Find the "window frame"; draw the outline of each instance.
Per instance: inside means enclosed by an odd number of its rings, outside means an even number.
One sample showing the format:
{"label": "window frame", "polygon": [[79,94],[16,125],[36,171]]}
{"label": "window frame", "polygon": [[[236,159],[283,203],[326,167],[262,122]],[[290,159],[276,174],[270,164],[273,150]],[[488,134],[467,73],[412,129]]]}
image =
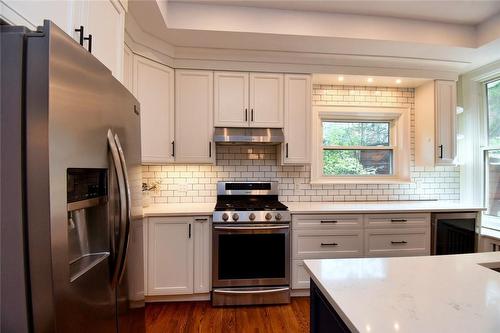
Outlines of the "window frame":
{"label": "window frame", "polygon": [[[350,106],[313,106],[313,149],[311,171],[311,184],[405,184],[410,183],[410,108],[392,107]],[[323,174],[323,153],[325,149],[323,145],[323,121],[380,122],[390,122],[390,127],[389,131],[390,139],[390,146],[360,146],[364,149],[369,149],[373,150],[380,149],[393,151],[392,158],[392,175],[357,175],[353,176],[349,175],[329,176]],[[336,146],[342,149],[353,149],[346,146]]]}
{"label": "window frame", "polygon": [[498,145],[494,146],[490,144],[489,133],[489,114],[487,84],[496,81],[500,81],[500,76],[496,76],[482,82],[481,81],[482,89],[482,99],[483,119],[483,141],[485,145],[482,147],[483,155],[483,161],[482,159],[483,167],[482,169],[483,173],[483,204],[487,210],[483,212],[481,224],[484,227],[500,230],[500,216],[496,216],[487,214],[488,206],[489,183],[488,178],[488,153],[491,151],[500,150],[500,146]]}

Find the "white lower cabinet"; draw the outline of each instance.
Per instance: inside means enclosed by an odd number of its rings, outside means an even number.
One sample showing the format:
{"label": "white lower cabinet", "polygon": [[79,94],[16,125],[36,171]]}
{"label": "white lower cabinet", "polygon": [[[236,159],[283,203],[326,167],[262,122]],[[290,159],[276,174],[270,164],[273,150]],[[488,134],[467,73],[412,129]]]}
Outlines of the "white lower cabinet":
{"label": "white lower cabinet", "polygon": [[363,255],[363,234],[362,230],[339,230],[335,231],[315,230],[296,230],[293,234],[293,259],[313,259],[328,258],[359,257]]}
{"label": "white lower cabinet", "polygon": [[210,269],[211,265],[210,246],[210,217],[191,217],[148,217],[147,262],[147,296],[189,295],[199,293],[206,293],[210,291]]}
{"label": "white lower cabinet", "polygon": [[486,236],[481,236],[480,243],[481,244],[479,248],[481,253],[482,252],[495,252],[500,251],[500,239],[495,238]]}
{"label": "white lower cabinet", "polygon": [[406,229],[374,229],[365,231],[365,244],[366,252],[365,256],[370,257],[408,256],[425,255],[430,255],[430,234],[426,228],[411,228]]}
{"label": "white lower cabinet", "polygon": [[291,283],[292,289],[309,289],[309,277],[302,260],[313,259],[320,259],[403,256],[430,255],[430,213],[392,213],[387,214],[306,214],[292,215],[292,248],[291,273],[292,279]]}
{"label": "white lower cabinet", "polygon": [[305,289],[309,288],[310,284],[310,277],[306,270],[305,271],[303,260],[292,260],[292,289]]}

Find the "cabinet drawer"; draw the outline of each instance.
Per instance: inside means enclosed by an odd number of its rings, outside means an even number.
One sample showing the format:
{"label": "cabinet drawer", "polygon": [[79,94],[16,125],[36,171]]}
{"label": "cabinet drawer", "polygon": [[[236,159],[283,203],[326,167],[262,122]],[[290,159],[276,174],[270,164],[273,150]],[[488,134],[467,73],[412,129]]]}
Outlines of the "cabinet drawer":
{"label": "cabinet drawer", "polygon": [[408,229],[391,229],[365,230],[365,239],[366,257],[408,256],[419,255],[430,255],[430,235],[427,228],[410,228]]}
{"label": "cabinet drawer", "polygon": [[365,228],[396,228],[419,227],[425,228],[430,226],[430,214],[426,213],[421,214],[418,213],[414,214],[375,214],[365,215]]}
{"label": "cabinet drawer", "polygon": [[351,229],[362,228],[363,219],[363,215],[345,214],[335,215],[330,214],[326,215],[293,215],[292,220],[292,225],[293,229],[313,229],[311,228],[320,229],[338,229],[347,228]]}
{"label": "cabinet drawer", "polygon": [[308,289],[310,284],[310,277],[306,270],[304,266],[303,260],[293,260],[292,263],[292,289]]}
{"label": "cabinet drawer", "polygon": [[320,230],[301,230],[293,232],[293,250],[292,259],[299,259],[334,258],[355,257],[361,257],[363,252],[362,231],[360,230],[347,231],[339,230],[334,232],[326,233]]}

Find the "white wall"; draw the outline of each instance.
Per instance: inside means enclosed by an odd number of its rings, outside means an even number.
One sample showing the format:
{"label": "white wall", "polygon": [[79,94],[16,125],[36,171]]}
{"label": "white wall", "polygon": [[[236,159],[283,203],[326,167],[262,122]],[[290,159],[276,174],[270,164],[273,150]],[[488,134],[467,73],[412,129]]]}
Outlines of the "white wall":
{"label": "white wall", "polygon": [[386,184],[374,185],[358,184],[310,185],[310,166],[282,166],[278,163],[276,146],[217,146],[217,165],[185,165],[143,166],[143,180],[147,182],[162,180],[161,190],[152,194],[154,203],[179,202],[216,202],[216,182],[222,180],[277,180],[280,184],[280,201],[354,201],[377,200],[411,200],[428,199],[459,200],[460,196],[459,168],[454,166],[425,168],[414,166],[414,88],[382,88],[355,86],[342,86],[314,85],[313,90],[313,104],[318,105],[356,105],[409,107],[411,111],[411,184],[393,185]]}

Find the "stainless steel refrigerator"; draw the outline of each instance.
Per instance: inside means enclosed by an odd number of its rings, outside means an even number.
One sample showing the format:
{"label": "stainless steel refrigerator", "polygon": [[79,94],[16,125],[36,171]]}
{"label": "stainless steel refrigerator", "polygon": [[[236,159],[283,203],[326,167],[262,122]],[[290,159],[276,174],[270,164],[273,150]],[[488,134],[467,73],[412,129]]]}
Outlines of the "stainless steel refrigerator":
{"label": "stainless steel refrigerator", "polygon": [[1,73],[1,276],[1,332],[145,332],[144,321],[140,130],[139,103],[104,65],[50,21],[34,32],[22,27],[0,26]]}

